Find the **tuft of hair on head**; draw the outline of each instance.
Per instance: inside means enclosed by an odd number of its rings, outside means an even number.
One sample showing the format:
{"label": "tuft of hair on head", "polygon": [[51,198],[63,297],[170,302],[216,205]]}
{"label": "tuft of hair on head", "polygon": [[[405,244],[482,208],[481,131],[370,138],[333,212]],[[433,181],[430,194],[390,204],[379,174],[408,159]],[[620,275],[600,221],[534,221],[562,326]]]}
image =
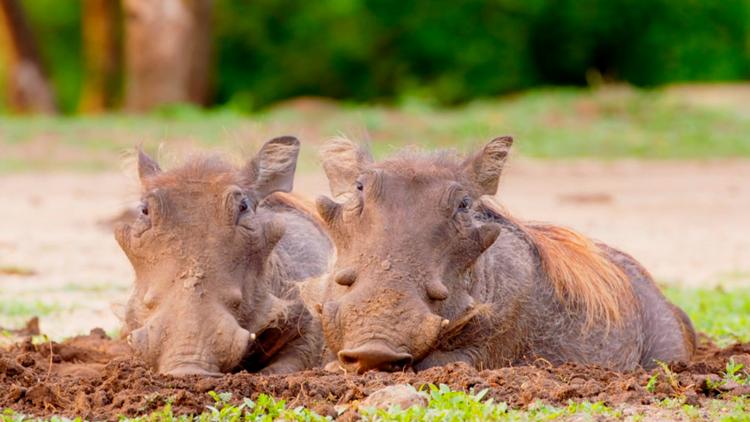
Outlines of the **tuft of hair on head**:
{"label": "tuft of hair on head", "polygon": [[149,189],[157,187],[174,186],[192,183],[219,183],[223,181],[232,181],[236,179],[236,167],[229,162],[222,155],[197,153],[191,155],[185,159],[183,163],[175,167],[147,178],[144,182],[144,188]]}
{"label": "tuft of hair on head", "polygon": [[543,269],[552,284],[559,299],[564,303],[582,307],[585,311],[586,321],[585,328],[589,329],[599,322],[604,321],[608,330],[612,326],[621,326],[626,316],[632,313],[636,306],[636,299],[628,277],[618,266],[607,257],[605,251],[590,239],[572,230],[557,226],[542,224],[532,224],[524,227],[533,241],[540,256]]}

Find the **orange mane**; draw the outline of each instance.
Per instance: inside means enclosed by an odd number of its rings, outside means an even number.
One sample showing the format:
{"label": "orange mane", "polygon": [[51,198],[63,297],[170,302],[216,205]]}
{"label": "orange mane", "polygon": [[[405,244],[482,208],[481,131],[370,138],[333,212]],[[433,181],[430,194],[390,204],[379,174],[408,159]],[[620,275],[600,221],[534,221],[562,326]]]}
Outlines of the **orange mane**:
{"label": "orange mane", "polygon": [[625,316],[634,310],[636,300],[629,279],[619,266],[609,259],[605,250],[590,239],[570,229],[546,224],[525,224],[508,216],[507,212],[502,212],[497,204],[489,203],[491,209],[516,223],[531,239],[539,254],[543,269],[554,288],[557,296],[561,301],[569,306],[582,307],[585,311],[588,328],[598,321],[605,321],[607,326],[621,324]]}

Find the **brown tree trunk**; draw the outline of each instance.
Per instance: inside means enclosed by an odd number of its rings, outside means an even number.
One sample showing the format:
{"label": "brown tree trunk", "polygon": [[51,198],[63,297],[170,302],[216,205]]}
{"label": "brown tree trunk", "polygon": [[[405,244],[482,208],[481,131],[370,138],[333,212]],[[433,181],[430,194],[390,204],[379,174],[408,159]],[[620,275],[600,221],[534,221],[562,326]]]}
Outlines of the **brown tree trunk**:
{"label": "brown tree trunk", "polygon": [[212,0],[124,0],[124,8],[126,16],[125,37],[126,79],[126,108],[136,111],[144,111],[159,105],[180,102],[207,103],[209,95],[211,52],[211,18]]}
{"label": "brown tree trunk", "polygon": [[190,50],[192,67],[191,66],[189,85],[189,96],[191,101],[204,106],[209,104],[211,97],[211,84],[212,76],[211,69],[213,53],[212,48],[212,31],[213,25],[212,18],[213,0],[190,0],[192,4],[190,8],[194,24],[192,36],[192,45]]}
{"label": "brown tree trunk", "polygon": [[83,112],[94,113],[112,109],[115,105],[118,95],[121,55],[120,40],[121,26],[120,28],[121,14],[119,0],[84,0],[82,10],[82,35],[84,55],[84,86],[79,108]]}
{"label": "brown tree trunk", "polygon": [[4,48],[2,50],[7,58],[7,79],[8,102],[12,110],[23,113],[30,112],[55,113],[57,109],[52,89],[43,68],[35,39],[18,0],[0,0],[0,31],[3,31]]}

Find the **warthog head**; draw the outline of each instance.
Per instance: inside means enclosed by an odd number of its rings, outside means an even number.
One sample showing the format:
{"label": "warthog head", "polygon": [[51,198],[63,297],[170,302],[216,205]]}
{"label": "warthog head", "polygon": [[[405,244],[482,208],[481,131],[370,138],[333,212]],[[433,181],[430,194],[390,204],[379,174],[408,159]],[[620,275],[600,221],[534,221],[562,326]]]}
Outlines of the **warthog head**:
{"label": "warthog head", "polygon": [[497,238],[501,229],[498,224],[484,222],[474,215],[473,202],[483,195],[494,194],[512,139],[507,137],[493,140],[478,153],[462,161],[448,154],[424,154],[407,152],[386,161],[374,164],[367,153],[349,140],[337,139],[328,144],[322,153],[324,167],[334,197],[344,197],[342,202],[323,197],[317,200],[318,210],[332,235],[336,248],[336,260],[313,305],[320,315],[328,347],[335,353],[342,368],[362,372],[371,369],[394,370],[420,362],[434,350],[444,334],[474,307],[467,273],[474,262]]}
{"label": "warthog head", "polygon": [[138,168],[142,189],[142,201],[137,219],[129,224],[120,224],[115,231],[116,239],[132,264],[136,277],[134,289],[127,305],[124,330],[134,350],[159,372],[176,375],[197,374],[207,375],[230,371],[239,365],[254,337],[254,331],[264,327],[278,302],[270,293],[268,278],[268,257],[284,233],[284,226],[268,212],[259,212],[258,203],[274,191],[291,191],[300,142],[294,137],[282,137],[267,142],[255,157],[240,170],[214,157],[196,158],[177,168],[163,172],[155,161],[139,151]]}

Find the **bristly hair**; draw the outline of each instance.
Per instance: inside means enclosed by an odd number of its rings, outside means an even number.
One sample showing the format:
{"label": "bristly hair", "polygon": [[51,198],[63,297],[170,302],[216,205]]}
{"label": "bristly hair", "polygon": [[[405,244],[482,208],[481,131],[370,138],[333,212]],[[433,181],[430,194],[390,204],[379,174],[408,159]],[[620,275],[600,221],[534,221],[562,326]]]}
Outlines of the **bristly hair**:
{"label": "bristly hair", "polygon": [[163,187],[174,186],[191,183],[218,183],[223,181],[235,183],[240,182],[238,172],[236,167],[218,155],[207,155],[200,154],[192,156],[181,165],[172,169],[157,174],[147,179],[144,189],[148,190],[157,187]]}
{"label": "bristly hair", "polygon": [[381,168],[393,171],[397,173],[410,175],[415,181],[439,179],[461,179],[464,173],[463,168],[463,160],[460,154],[452,150],[441,150],[430,152],[423,151],[416,148],[407,147],[396,154],[380,162],[374,164],[374,167]]}
{"label": "bristly hair", "polygon": [[544,272],[550,281],[559,300],[565,304],[584,308],[586,317],[586,328],[591,328],[596,322],[604,321],[607,327],[621,325],[627,315],[633,312],[636,306],[636,298],[628,277],[621,268],[608,258],[605,250],[590,239],[570,229],[546,224],[522,223],[510,216],[490,199],[483,199],[482,205],[517,225],[528,235],[539,254]]}
{"label": "bristly hair", "polygon": [[[146,182],[145,191],[158,187],[165,187],[176,186],[193,183],[236,183],[242,186],[246,186],[250,183],[236,166],[217,155],[205,155],[199,154],[191,157],[179,166],[151,177]],[[291,193],[275,192],[263,200],[267,207],[279,207],[292,209],[310,220],[323,231],[324,224],[311,204],[299,197]]]}

